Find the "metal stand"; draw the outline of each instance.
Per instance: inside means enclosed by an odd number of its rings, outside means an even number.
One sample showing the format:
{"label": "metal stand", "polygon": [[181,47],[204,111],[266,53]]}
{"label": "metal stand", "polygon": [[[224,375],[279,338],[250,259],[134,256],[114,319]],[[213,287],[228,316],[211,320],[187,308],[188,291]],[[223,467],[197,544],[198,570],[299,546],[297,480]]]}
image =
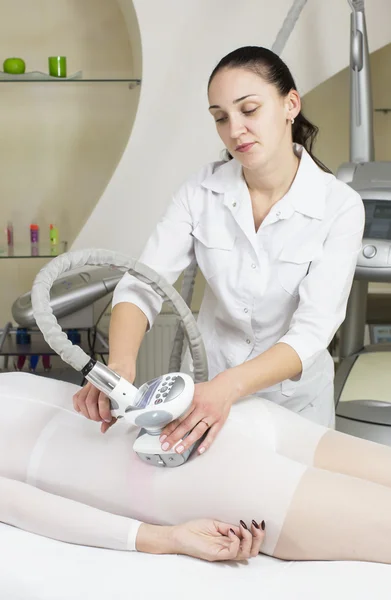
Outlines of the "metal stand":
{"label": "metal stand", "polygon": [[340,360],[353,355],[361,351],[364,346],[364,341],[367,306],[368,284],[367,281],[354,280],[348,303],[346,317],[341,329],[340,340],[340,348],[339,352]]}

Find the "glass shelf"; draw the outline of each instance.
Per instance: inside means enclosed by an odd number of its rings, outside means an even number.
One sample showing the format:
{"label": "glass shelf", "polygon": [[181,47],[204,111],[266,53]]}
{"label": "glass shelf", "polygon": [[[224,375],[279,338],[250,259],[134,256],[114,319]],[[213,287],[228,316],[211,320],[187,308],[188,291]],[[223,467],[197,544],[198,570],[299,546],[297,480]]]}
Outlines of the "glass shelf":
{"label": "glass shelf", "polygon": [[[27,356],[36,355],[43,355],[56,356],[56,352],[46,343],[40,331],[35,329],[29,329],[30,339],[30,343],[26,344],[18,344],[16,338],[17,328],[11,328],[3,340],[0,349],[0,356],[16,356],[23,355]],[[94,347],[94,355],[108,355],[108,344],[104,337],[97,331]],[[89,339],[89,329],[78,329],[81,337],[79,345],[88,355],[92,355]],[[0,338],[5,330],[0,328]],[[90,333],[94,334],[91,327]]]}
{"label": "glass shelf", "polygon": [[6,246],[0,246],[0,259],[23,258],[52,258],[61,254],[67,251],[67,242],[63,241],[53,247],[48,244],[28,245],[16,245],[9,248]]}
{"label": "glass shelf", "polygon": [[39,83],[50,84],[58,84],[56,83],[64,84],[66,83],[71,84],[94,83],[128,83],[131,90],[141,84],[141,79],[119,78],[86,78],[74,79],[70,78],[44,79],[24,79],[2,78],[0,80],[0,84],[5,83],[13,83],[18,84],[22,83],[27,84],[35,84]]}

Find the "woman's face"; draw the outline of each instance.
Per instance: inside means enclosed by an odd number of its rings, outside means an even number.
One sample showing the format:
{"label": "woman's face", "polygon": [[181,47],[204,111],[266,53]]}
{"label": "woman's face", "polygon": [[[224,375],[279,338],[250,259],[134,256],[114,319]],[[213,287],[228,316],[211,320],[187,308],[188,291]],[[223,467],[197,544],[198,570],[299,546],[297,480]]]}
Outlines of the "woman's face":
{"label": "woman's face", "polygon": [[264,79],[252,72],[242,68],[227,68],[217,72],[210,85],[208,95],[210,105],[209,109],[215,120],[218,133],[229,153],[248,169],[262,168],[280,152],[284,143],[288,149],[292,145],[291,128],[291,119],[297,115],[300,110],[300,100],[297,92],[293,90],[285,97],[281,96],[274,85],[267,83]]}

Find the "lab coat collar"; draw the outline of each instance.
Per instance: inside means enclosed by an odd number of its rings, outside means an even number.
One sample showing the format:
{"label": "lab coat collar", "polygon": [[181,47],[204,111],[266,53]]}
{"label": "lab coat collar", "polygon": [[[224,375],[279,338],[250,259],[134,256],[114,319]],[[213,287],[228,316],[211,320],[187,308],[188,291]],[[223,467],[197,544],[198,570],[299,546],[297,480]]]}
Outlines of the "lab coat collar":
{"label": "lab coat collar", "polygon": [[299,166],[294,180],[286,196],[296,211],[312,218],[321,219],[324,217],[326,192],[326,186],[331,175],[323,171],[318,166],[305,149],[300,144],[294,144],[294,148],[295,154],[301,158]]}
{"label": "lab coat collar", "polygon": [[[318,219],[322,219],[324,215],[326,185],[327,181],[331,176],[320,169],[313,160],[305,149],[300,144],[293,144],[294,152],[301,158],[297,173],[291,187],[285,197],[289,204],[293,206],[294,210],[310,217]],[[202,186],[215,192],[222,193],[234,192],[240,189],[244,182],[241,165],[235,158],[218,167],[213,174],[209,176],[202,182]],[[238,194],[237,200],[239,205],[241,195]]]}
{"label": "lab coat collar", "polygon": [[210,175],[202,182],[202,186],[215,192],[220,193],[224,193],[235,190],[240,187],[240,186],[244,180],[242,172],[242,166],[235,158],[222,164]]}

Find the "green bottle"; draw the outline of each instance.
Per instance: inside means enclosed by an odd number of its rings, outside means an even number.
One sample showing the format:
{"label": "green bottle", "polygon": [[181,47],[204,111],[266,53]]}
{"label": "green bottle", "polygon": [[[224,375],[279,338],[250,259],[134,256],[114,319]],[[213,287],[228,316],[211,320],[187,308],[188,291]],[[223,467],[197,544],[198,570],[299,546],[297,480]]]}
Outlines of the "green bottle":
{"label": "green bottle", "polygon": [[50,224],[50,244],[53,245],[57,245],[58,243],[58,229],[54,225]]}
{"label": "green bottle", "polygon": [[59,241],[58,230],[54,225],[50,224],[50,255],[53,256],[57,256],[58,254],[58,245]]}

